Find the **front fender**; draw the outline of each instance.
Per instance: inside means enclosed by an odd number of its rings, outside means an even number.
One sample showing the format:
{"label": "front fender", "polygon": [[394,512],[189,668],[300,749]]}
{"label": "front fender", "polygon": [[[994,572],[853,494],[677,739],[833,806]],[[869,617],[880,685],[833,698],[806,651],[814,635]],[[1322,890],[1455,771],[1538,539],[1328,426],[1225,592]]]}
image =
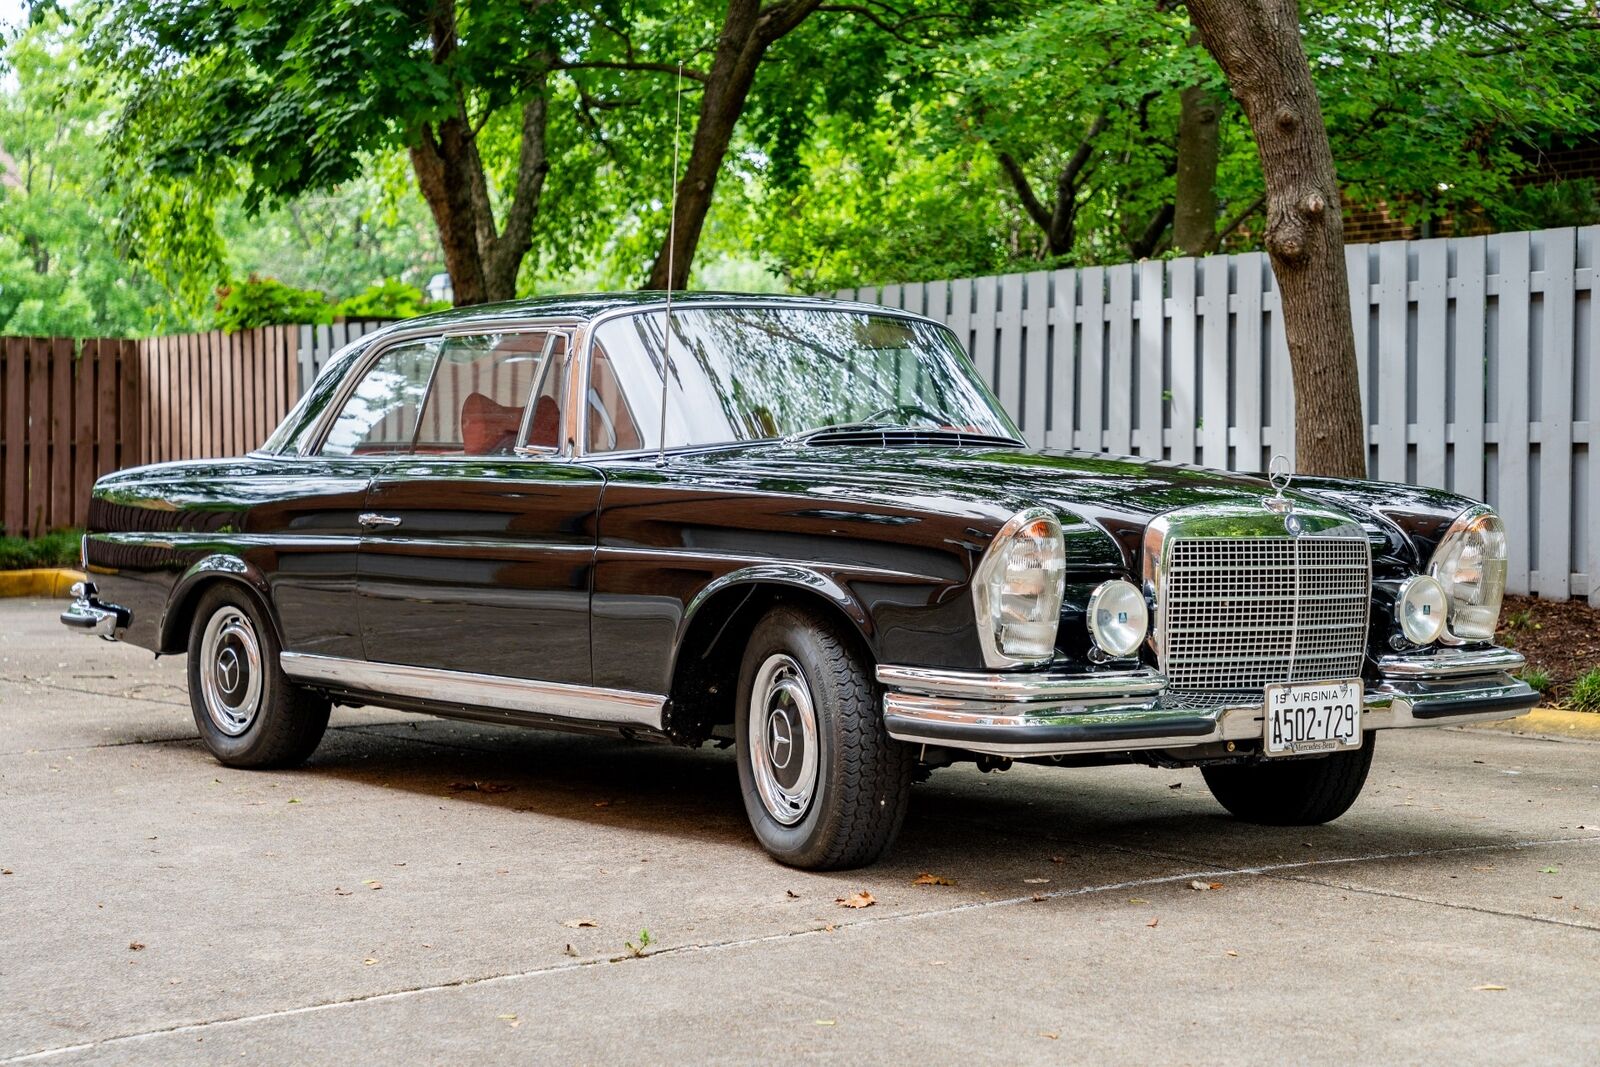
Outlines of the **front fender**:
{"label": "front fender", "polygon": [[775,585],[804,590],[824,598],[847,617],[870,648],[876,648],[874,623],[868,610],[848,588],[834,577],[821,571],[790,564],[771,563],[746,566],[720,576],[708,584],[691,599],[685,610],[674,641],[673,662],[676,663],[684,642],[703,610],[722,593],[742,587],[752,588]]}

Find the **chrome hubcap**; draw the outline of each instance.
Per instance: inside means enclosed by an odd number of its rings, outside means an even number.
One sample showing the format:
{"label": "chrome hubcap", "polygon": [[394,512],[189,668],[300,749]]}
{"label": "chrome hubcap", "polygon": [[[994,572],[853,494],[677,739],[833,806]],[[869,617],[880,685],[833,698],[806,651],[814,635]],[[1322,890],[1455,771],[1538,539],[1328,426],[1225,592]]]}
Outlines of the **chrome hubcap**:
{"label": "chrome hubcap", "polygon": [[229,606],[216,611],[207,623],[201,642],[199,670],[203,701],[215,727],[227,736],[239,736],[249,729],[258,713],[261,701],[262,684],[260,647],[253,625],[239,609]]}
{"label": "chrome hubcap", "polygon": [[803,819],[809,809],[818,781],[818,731],[812,695],[796,660],[782,653],[770,655],[758,670],[753,686],[748,731],[753,777],[766,811],[782,825],[792,825]]}

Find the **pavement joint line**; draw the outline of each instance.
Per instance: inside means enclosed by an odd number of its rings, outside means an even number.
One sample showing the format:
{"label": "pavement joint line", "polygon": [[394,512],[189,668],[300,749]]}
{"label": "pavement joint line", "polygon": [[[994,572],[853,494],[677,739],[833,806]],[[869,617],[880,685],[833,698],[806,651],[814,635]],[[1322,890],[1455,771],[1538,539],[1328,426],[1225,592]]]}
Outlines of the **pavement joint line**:
{"label": "pavement joint line", "polygon": [[156,698],[126,693],[107,693],[97,690],[65,685],[52,681],[25,675],[20,677],[8,675],[0,675],[0,681],[12,684],[33,686],[60,691],[111,699],[132,700],[175,707],[184,707],[184,701]]}
{"label": "pavement joint line", "polygon": [[1482,906],[1437,899],[1398,891],[1300,876],[1286,877],[1268,875],[1264,877],[1302,884],[1435,906],[1497,917],[1517,919],[1600,933],[1600,929],[1593,924],[1521,912],[1490,908]]}
{"label": "pavement joint line", "polygon": [[[7,756],[92,751],[122,747],[193,744],[198,745],[201,740],[197,733],[178,737],[138,739],[84,745],[22,750],[10,750],[0,751],[0,757]],[[356,731],[370,731],[378,727],[393,725],[407,725],[402,723],[352,723],[329,725],[327,730]],[[493,749],[476,748],[421,738],[414,738],[397,735],[383,735],[392,739],[413,741],[445,747],[458,747],[468,751],[497,751]]]}
{"label": "pavement joint line", "polygon": [[[328,1012],[341,1008],[394,1001],[429,994],[537,978],[597,966],[628,963],[667,956],[726,951],[864,927],[922,920],[1057,899],[1067,899],[1194,880],[1247,876],[1276,877],[1279,872],[1353,863],[1501,850],[1510,851],[1551,845],[1600,843],[1600,834],[1571,837],[1416,850],[1188,872],[990,900],[968,901],[946,907],[868,917],[824,927],[778,932],[714,942],[675,945],[641,955],[596,958],[363,995],[281,1009],[166,1026],[0,1058],[0,1067],[204,1030]],[[1312,879],[1283,878],[1279,880],[1325,884]],[[1516,918],[1531,918],[1515,913],[1486,912]],[[1381,893],[1377,895],[1413,900],[1400,894]],[[1357,892],[1369,892],[1352,887],[1330,886]]]}

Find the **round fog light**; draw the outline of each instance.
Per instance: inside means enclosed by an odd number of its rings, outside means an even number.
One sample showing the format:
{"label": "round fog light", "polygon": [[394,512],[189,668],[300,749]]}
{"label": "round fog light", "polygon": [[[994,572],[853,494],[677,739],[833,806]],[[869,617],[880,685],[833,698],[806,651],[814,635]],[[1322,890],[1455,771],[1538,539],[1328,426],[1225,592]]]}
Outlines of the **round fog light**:
{"label": "round fog light", "polygon": [[1136,654],[1148,631],[1148,612],[1143,592],[1126,580],[1111,580],[1101,584],[1092,592],[1087,605],[1087,625],[1095,646],[1112,658],[1128,658]]}
{"label": "round fog light", "polygon": [[1396,619],[1404,638],[1416,645],[1431,645],[1442,635],[1447,621],[1448,604],[1445,592],[1440,582],[1429,575],[1417,575],[1408,579],[1401,585],[1395,607]]}

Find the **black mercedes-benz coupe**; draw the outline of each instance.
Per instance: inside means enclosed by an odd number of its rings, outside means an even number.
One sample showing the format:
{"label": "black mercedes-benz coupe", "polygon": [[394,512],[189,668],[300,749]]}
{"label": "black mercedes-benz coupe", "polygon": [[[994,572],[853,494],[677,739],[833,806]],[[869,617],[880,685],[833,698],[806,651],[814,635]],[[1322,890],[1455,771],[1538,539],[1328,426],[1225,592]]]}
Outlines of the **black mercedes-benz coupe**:
{"label": "black mercedes-benz coupe", "polygon": [[1199,765],[1215,797],[1240,819],[1277,824],[1316,824],[1342,815],[1363,788],[1378,730],[1510,717],[1536,704],[1538,695],[1511,675],[1522,657],[1493,643],[1507,563],[1504,526],[1488,507],[1448,493],[1393,484],[1237,474],[1102,455],[1029,449],[945,326],[895,309],[800,298],[633,294],[534,300],[436,315],[393,325],[342,350],[261,449],[240,458],[162,464],[109,475],[96,484],[83,555],[88,577],[63,622],[165,653],[186,653],[195,723],[214,756],[233,767],[282,766],[306,759],[320,742],[332,703],[369,704],[496,723],[593,731],[683,745],[733,741],[748,818],[761,845],[782,862],[810,869],[864,865],[885,853],[906,816],[913,780],[951,762]]}

